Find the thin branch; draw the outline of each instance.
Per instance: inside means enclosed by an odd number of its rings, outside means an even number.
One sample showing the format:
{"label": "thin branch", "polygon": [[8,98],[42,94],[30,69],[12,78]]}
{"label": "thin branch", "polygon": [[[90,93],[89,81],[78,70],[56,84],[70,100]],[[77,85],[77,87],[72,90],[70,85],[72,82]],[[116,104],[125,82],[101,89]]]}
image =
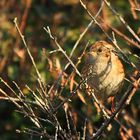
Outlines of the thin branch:
{"label": "thin branch", "polygon": [[139,44],[135,41],[124,34],[118,30],[114,28],[106,23],[100,18],[99,18],[104,24],[110,28],[111,28],[111,30],[115,32],[117,35],[121,37],[129,43],[136,47],[140,49],[140,44]]}
{"label": "thin branch", "polygon": [[106,118],[110,118],[105,110],[105,107],[99,102],[94,93],[94,91],[91,91],[92,96],[94,100],[97,104],[100,109]]}
{"label": "thin branch", "polygon": [[65,99],[54,109],[53,113],[56,113],[58,110],[59,109],[65,104],[63,103],[69,102],[69,101],[73,96],[78,95],[76,93],[79,88],[80,90],[81,85],[87,80],[82,80],[72,92],[71,92],[69,97]]}
{"label": "thin branch", "polygon": [[87,119],[85,119],[84,127],[82,140],[86,140],[86,132],[87,126],[86,128],[87,124]]}
{"label": "thin branch", "polygon": [[[4,100],[8,101],[10,98],[11,101],[20,102],[21,102],[21,100],[17,99],[19,98],[11,97],[0,97],[0,100]],[[37,105],[36,102],[28,100],[23,100],[22,98],[23,101],[22,102],[28,103],[31,104]],[[2,91],[0,88],[0,93]],[[6,94],[6,96],[7,96],[7,95]]]}
{"label": "thin branch", "polygon": [[68,132],[71,136],[71,134],[70,121],[69,122],[68,111],[68,105],[66,104],[65,103],[64,108],[66,119],[68,131]]}
{"label": "thin branch", "polygon": [[[94,22],[94,20],[91,20],[91,21],[85,29],[80,35],[78,39],[74,45],[74,46],[71,52],[69,57],[71,58],[73,54],[79,43],[86,33],[90,28]],[[104,1],[101,0],[101,5],[96,15],[95,14],[95,19],[96,19],[102,10],[102,9],[104,5]]]}
{"label": "thin branch", "polygon": [[[132,92],[136,92],[137,87],[134,87],[136,86],[131,85],[129,87],[122,98],[121,99],[119,103],[117,108],[116,109],[112,114],[109,119],[106,120],[97,131],[93,136],[91,139],[97,139],[102,133],[111,122],[119,111],[121,110],[126,103],[127,99],[128,99]],[[138,85],[140,82],[140,77],[138,77],[137,81],[137,85],[138,87]]]}
{"label": "thin branch", "polygon": [[14,20],[15,26],[21,38],[26,49],[29,56],[36,71],[38,77],[41,81],[41,76],[38,70],[33,57],[32,56],[29,49],[24,37],[24,36],[21,32],[18,26],[17,22],[17,18],[16,16]]}
{"label": "thin branch", "polygon": [[[75,50],[82,39],[87,32],[90,28],[94,22],[93,20],[92,20],[85,29],[80,35],[78,39],[75,43],[73,48],[70,54],[69,58],[71,58]],[[96,15],[95,14],[95,18],[97,18],[101,11],[103,7],[104,3],[102,0],[101,1],[101,5]],[[60,79],[64,73],[64,72],[68,67],[70,64],[70,63],[69,61],[67,65],[66,63],[64,70],[63,70],[61,75],[60,75],[58,79]],[[82,54],[78,59],[78,61],[76,65],[76,68],[80,62],[82,57],[84,56]],[[50,52],[51,53],[62,51],[59,49],[55,50]],[[65,82],[65,86],[67,82],[69,78],[67,78],[67,81]],[[54,39],[52,35],[51,36],[51,38]],[[88,44],[87,44],[85,48],[87,48]],[[54,86],[56,82],[57,84],[57,81],[55,81]],[[49,30],[50,35],[51,33]],[[85,53],[85,50],[84,51]]]}
{"label": "thin branch", "polygon": [[130,8],[132,14],[134,19],[138,19],[138,17],[135,10],[136,6],[134,0],[129,0]]}
{"label": "thin branch", "polygon": [[58,134],[58,126],[56,126],[55,138],[55,140],[57,140]]}
{"label": "thin branch", "polygon": [[99,23],[95,18],[90,12],[87,8],[85,4],[84,4],[82,0],[80,0],[80,2],[82,6],[87,12],[92,19],[94,20],[95,24],[99,25],[98,26],[103,32],[107,37],[114,45],[121,53],[125,58],[122,58],[123,60],[136,69],[138,69],[135,65],[135,64],[130,61],[128,57],[127,57],[119,47],[116,42],[115,43],[111,37],[110,37]]}
{"label": "thin branch", "polygon": [[[16,100],[12,100],[14,99],[10,97],[5,91],[0,88],[0,93],[1,93],[9,99],[9,101],[10,101],[14,104],[20,109],[22,109],[22,106],[18,104]],[[19,99],[18,98],[18,100],[19,100]]]}
{"label": "thin branch", "polygon": [[73,67],[78,75],[81,77],[81,75],[77,68],[76,68],[74,64],[66,53],[66,51],[64,51],[58,42],[56,37],[53,36],[49,27],[47,25],[47,28],[44,27],[44,29],[49,35],[52,40],[54,40],[54,41],[56,45],[63,54],[67,59],[69,62]]}
{"label": "thin branch", "polygon": [[[89,45],[89,41],[85,46],[83,51],[81,55],[79,56],[75,65],[77,68],[79,64],[80,64],[81,60],[85,54],[86,50]],[[70,78],[75,72],[76,71],[72,71],[71,73],[67,78],[63,87],[62,87],[60,92],[59,95],[61,94],[64,88],[67,84]],[[70,63],[68,63],[63,70],[62,74],[63,74],[69,64]],[[79,83],[75,82],[76,85],[79,85],[77,84]],[[62,75],[61,74],[61,76],[62,76]]]}
{"label": "thin branch", "polygon": [[133,30],[126,22],[123,18],[123,17],[119,15],[119,14],[111,5],[107,0],[104,0],[104,1],[106,4],[111,10],[119,19],[122,23],[124,26],[125,24],[125,26],[130,33],[134,36],[136,40],[140,43],[140,38],[138,36]]}

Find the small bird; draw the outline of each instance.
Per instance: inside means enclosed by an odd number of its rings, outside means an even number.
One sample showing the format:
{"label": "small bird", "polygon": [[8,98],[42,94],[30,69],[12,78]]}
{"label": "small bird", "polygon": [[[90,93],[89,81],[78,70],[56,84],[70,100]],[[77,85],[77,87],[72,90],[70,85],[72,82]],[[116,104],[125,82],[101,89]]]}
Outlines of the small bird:
{"label": "small bird", "polygon": [[96,97],[101,103],[105,103],[109,97],[114,97],[115,94],[117,94],[121,87],[122,87],[125,75],[123,66],[117,55],[113,46],[105,41],[97,41],[96,43],[91,46],[90,50],[85,56],[85,63],[82,69],[82,76],[86,83],[90,88],[94,90],[94,93]]}

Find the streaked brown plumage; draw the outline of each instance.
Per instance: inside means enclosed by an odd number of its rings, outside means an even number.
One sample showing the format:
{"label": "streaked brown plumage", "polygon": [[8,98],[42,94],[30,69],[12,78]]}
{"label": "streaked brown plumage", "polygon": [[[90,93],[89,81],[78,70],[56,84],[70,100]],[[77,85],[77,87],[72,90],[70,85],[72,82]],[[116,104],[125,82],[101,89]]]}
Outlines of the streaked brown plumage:
{"label": "streaked brown plumage", "polygon": [[103,102],[105,102],[106,101],[108,97],[113,96],[117,93],[122,86],[122,84],[124,80],[125,75],[124,73],[124,69],[122,64],[118,57],[115,53],[113,46],[105,41],[99,41],[97,42],[91,46],[90,50],[86,55],[85,60],[85,64],[82,70],[82,75],[83,79],[86,79],[86,82],[88,86],[92,89],[94,89],[95,97],[96,95],[97,99]]}

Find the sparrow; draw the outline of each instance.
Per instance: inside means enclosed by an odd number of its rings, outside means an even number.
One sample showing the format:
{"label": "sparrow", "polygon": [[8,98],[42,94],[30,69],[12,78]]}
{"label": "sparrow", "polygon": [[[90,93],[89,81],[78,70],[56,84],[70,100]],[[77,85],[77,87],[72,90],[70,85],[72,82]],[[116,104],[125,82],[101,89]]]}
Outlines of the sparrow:
{"label": "sparrow", "polygon": [[121,62],[113,46],[109,43],[105,41],[98,41],[92,45],[91,46],[89,52],[86,53],[85,58],[85,63],[82,69],[81,75],[85,82],[88,86],[89,88],[94,90],[94,93],[96,97],[100,102],[105,103],[109,97],[113,97],[118,93],[122,86],[124,81],[125,75],[123,64]]}

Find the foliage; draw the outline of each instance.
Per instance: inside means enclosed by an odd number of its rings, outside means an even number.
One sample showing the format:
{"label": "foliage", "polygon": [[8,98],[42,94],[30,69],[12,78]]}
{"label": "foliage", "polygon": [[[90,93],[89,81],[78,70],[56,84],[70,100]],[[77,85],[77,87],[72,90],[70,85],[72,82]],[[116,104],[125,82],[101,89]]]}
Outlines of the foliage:
{"label": "foliage", "polygon": [[[117,45],[113,46],[119,46],[118,53],[125,67],[126,78],[121,95],[123,95],[127,90],[130,90],[131,99],[129,95],[130,103],[127,107],[125,102],[123,102],[122,109],[119,113],[118,117],[112,118],[111,122],[102,134],[100,139],[123,139],[140,139],[140,131],[139,116],[140,110],[139,97],[139,57],[140,41],[138,36],[140,32],[139,21],[140,4],[137,0],[119,1],[110,0],[111,6],[118,12],[113,12],[110,6],[105,3],[101,6],[104,0],[103,1],[89,0],[84,1],[85,5],[84,6],[77,0],[42,0],[38,1],[32,0],[18,0],[6,1],[2,0],[0,3],[1,20],[0,25],[0,75],[1,79],[0,88],[0,135],[2,140],[29,139],[55,139],[58,134],[58,139],[76,139],[79,137],[85,139],[90,139],[95,132],[102,126],[105,121],[103,115],[99,113],[99,109],[91,97],[86,94],[86,91],[80,90],[81,78],[75,70],[81,71],[83,64],[83,57],[85,53],[89,48],[90,44],[99,40],[106,40],[111,42],[110,38],[107,37],[105,33],[117,41]],[[95,21],[88,27],[89,24],[94,18],[100,8],[101,10]],[[25,36],[25,42],[21,37],[20,32]],[[126,23],[121,22],[121,18],[125,18]],[[127,23],[133,30],[128,29]],[[88,28],[87,32],[83,34],[84,30]],[[15,107],[12,103],[19,104]],[[34,115],[41,118],[41,119],[34,117]],[[83,9],[86,4],[87,9]],[[18,20],[14,22],[16,16]],[[109,110],[108,115],[112,115]],[[89,14],[90,12],[93,17],[92,18]],[[18,26],[20,30],[17,32]],[[78,38],[83,35],[83,38]],[[74,50],[74,45],[77,48]],[[118,100],[122,97],[120,96]]]}

